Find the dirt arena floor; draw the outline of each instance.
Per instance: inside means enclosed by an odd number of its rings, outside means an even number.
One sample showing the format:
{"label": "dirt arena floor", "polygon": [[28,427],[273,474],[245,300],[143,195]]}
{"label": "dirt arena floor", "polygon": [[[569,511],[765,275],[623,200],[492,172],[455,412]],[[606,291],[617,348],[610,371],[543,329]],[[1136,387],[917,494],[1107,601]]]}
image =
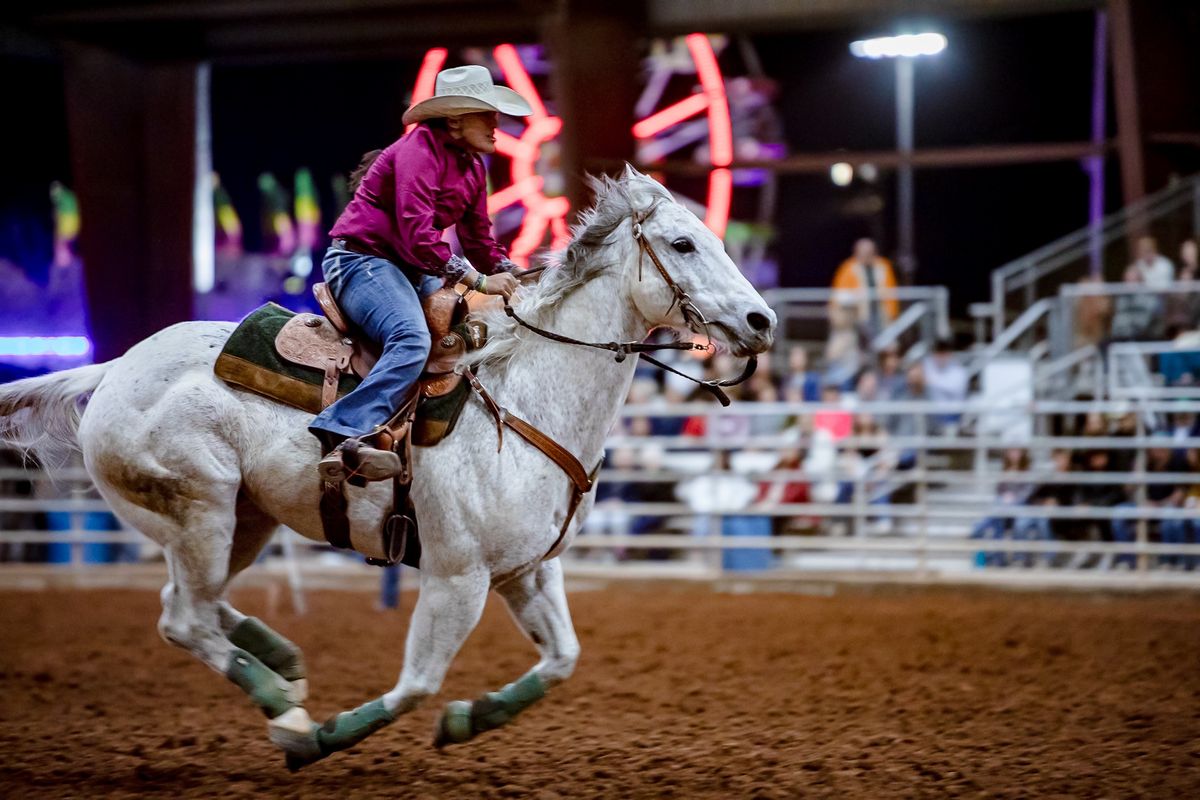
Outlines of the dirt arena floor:
{"label": "dirt arena floor", "polygon": [[[438,703],[400,720],[358,746],[293,775],[266,738],[264,721],[234,686],[156,637],[157,595],[140,591],[0,592],[0,798],[101,797],[531,797],[535,798],[718,797],[1200,797],[1200,599],[1189,596],[1122,597],[940,591],[812,596],[609,589],[570,597],[584,652],[575,677],[511,726],[440,754],[429,745],[434,711],[447,699],[472,697],[520,676],[534,655],[496,602],[454,665]],[[234,594],[235,604],[266,619],[305,648],[313,684],[309,709],[317,720],[376,696],[394,683],[408,613],[378,612],[368,593],[313,593],[307,617],[268,613],[265,589],[248,588]]]}

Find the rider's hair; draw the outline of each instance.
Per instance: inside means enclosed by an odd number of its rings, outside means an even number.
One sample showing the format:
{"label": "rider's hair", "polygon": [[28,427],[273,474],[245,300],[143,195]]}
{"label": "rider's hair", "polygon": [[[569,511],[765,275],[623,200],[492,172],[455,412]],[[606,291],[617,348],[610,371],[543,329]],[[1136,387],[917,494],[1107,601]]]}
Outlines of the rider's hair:
{"label": "rider's hair", "polygon": [[351,196],[355,194],[370,168],[382,153],[383,149],[377,149],[368,152],[363,155],[357,167],[350,173],[348,183],[348,190]]}

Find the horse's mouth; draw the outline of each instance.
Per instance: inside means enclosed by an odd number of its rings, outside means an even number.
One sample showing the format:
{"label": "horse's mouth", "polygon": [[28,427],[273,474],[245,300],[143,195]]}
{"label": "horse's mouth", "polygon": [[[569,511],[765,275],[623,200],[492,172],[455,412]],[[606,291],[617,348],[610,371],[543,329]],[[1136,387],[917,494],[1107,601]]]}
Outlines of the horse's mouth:
{"label": "horse's mouth", "polygon": [[762,333],[757,332],[749,337],[744,336],[731,326],[723,322],[717,321],[708,322],[708,331],[714,341],[729,351],[732,355],[742,358],[753,356],[761,353],[769,349],[773,341],[773,331]]}

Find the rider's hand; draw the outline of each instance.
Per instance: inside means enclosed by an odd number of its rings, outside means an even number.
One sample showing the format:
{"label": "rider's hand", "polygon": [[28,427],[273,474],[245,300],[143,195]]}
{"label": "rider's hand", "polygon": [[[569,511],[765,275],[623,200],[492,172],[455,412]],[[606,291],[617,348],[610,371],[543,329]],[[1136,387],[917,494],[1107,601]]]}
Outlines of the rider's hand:
{"label": "rider's hand", "polygon": [[519,284],[517,278],[507,271],[486,276],[482,290],[485,294],[502,296],[508,301],[512,296]]}

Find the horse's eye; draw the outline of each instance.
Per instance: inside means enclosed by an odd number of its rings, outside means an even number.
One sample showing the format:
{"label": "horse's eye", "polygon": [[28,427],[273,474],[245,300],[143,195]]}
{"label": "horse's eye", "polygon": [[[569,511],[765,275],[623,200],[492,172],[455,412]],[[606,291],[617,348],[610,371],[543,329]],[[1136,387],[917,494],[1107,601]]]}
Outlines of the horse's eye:
{"label": "horse's eye", "polygon": [[684,253],[689,253],[694,252],[695,249],[693,243],[688,238],[680,238],[672,241],[672,246],[677,252]]}

